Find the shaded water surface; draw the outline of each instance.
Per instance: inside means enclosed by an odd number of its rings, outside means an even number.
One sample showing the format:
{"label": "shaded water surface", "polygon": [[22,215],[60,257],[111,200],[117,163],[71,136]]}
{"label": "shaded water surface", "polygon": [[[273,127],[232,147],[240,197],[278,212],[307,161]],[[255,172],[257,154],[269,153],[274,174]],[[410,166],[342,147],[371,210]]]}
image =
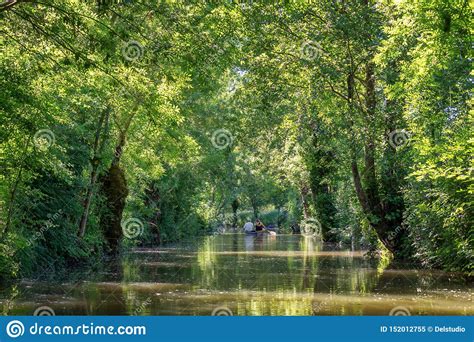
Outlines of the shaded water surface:
{"label": "shaded water surface", "polygon": [[370,261],[364,258],[364,251],[335,250],[321,243],[301,236],[285,235],[256,237],[239,234],[225,234],[202,238],[192,243],[183,243],[172,247],[152,249],[137,249],[122,258],[120,262],[108,265],[104,270],[75,272],[60,280],[46,271],[37,279],[30,279],[2,288],[0,292],[0,304],[4,314],[17,315],[32,315],[37,307],[46,306],[52,308],[57,315],[209,315],[213,314],[256,315],[387,315],[391,312],[397,314],[428,315],[474,315],[472,296],[473,284],[459,274],[422,270],[411,267],[393,269],[384,265],[381,261]]}

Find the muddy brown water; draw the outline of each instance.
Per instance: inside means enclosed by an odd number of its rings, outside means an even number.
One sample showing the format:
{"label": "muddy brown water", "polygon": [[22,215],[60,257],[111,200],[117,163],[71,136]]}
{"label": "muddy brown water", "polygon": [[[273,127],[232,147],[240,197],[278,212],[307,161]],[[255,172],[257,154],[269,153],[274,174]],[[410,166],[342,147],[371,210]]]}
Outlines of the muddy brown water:
{"label": "muddy brown water", "polygon": [[31,315],[38,309],[37,314],[47,314],[52,311],[57,315],[212,315],[358,315],[473,315],[473,283],[460,274],[410,267],[394,269],[381,260],[367,260],[364,251],[337,250],[316,240],[297,235],[251,236],[240,234],[222,234],[163,248],[149,249],[139,248],[99,271],[83,270],[72,272],[65,278],[58,280],[50,274],[8,285],[0,290],[0,306],[5,315]]}

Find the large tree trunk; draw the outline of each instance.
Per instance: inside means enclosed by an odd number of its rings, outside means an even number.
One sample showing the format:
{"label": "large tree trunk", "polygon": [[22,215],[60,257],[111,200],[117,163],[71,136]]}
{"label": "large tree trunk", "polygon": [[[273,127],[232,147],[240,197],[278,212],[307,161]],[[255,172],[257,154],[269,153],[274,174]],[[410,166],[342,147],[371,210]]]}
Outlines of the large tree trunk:
{"label": "large tree trunk", "polygon": [[389,234],[391,230],[391,227],[387,225],[384,212],[380,210],[380,203],[371,203],[366,195],[366,191],[362,185],[358,168],[357,161],[353,158],[352,165],[352,171],[354,184],[357,196],[362,208],[364,213],[368,220],[370,224],[374,229],[378,237],[387,249],[394,253],[396,252],[396,250],[390,241]]}
{"label": "large tree trunk", "polygon": [[128,195],[128,189],[125,174],[120,165],[120,160],[125,143],[125,135],[122,131],[119,138],[119,141],[116,147],[113,161],[111,166],[105,175],[101,180],[103,194],[105,195],[106,201],[107,212],[101,219],[101,223],[110,253],[115,254],[118,252],[119,242],[123,235],[121,224],[123,211],[125,207],[126,199]]}
{"label": "large tree trunk", "polygon": [[126,198],[128,194],[128,190],[124,172],[118,164],[113,164],[102,179],[102,190],[107,202],[107,212],[101,219],[101,226],[103,227],[104,235],[108,245],[110,253],[115,254],[118,250],[119,242],[123,235],[121,224],[123,211],[125,206]]}
{"label": "large tree trunk", "polygon": [[[365,88],[366,92],[365,97],[366,101],[365,105],[367,114],[364,148],[364,163],[365,169],[363,175],[365,186],[363,185],[358,165],[356,152],[353,147],[351,158],[351,166],[355,190],[362,209],[370,224],[374,229],[379,239],[389,251],[390,251],[396,256],[398,249],[397,244],[394,244],[391,233],[395,228],[386,219],[387,214],[383,208],[378,190],[378,185],[376,173],[374,127],[376,102],[375,93],[375,79],[372,61],[367,63],[366,68]],[[348,78],[348,100],[350,108],[350,114],[354,113],[353,108],[354,82],[354,77],[351,73]]]}
{"label": "large tree trunk", "polygon": [[114,254],[118,252],[119,241],[123,237],[123,233],[121,225],[123,211],[125,207],[126,199],[128,195],[128,188],[124,171],[120,166],[120,162],[126,142],[126,136],[134,117],[138,112],[139,103],[136,102],[135,107],[122,127],[119,127],[119,136],[111,166],[102,180],[102,190],[106,198],[106,205],[108,213],[101,218],[101,225],[104,231],[104,235],[107,241],[109,247],[109,251]]}
{"label": "large tree trunk", "polygon": [[[370,60],[366,65],[365,89],[366,125],[364,148],[364,170],[362,176],[359,170],[356,151],[353,149],[351,159],[351,166],[354,184],[358,200],[364,213],[383,245],[397,257],[402,248],[402,230],[400,229],[402,220],[402,210],[386,203],[382,201],[379,191],[379,183],[376,172],[377,169],[375,160],[376,150],[375,138],[376,134],[376,105],[375,84],[374,65]],[[387,184],[383,179],[387,179],[387,175],[383,174],[381,186],[383,186],[385,196],[397,195],[401,198],[397,186],[393,183],[391,188],[386,188]],[[348,100],[352,112],[352,107],[354,84],[354,78],[351,74],[348,78]],[[392,212],[393,209],[397,209],[396,211]]]}

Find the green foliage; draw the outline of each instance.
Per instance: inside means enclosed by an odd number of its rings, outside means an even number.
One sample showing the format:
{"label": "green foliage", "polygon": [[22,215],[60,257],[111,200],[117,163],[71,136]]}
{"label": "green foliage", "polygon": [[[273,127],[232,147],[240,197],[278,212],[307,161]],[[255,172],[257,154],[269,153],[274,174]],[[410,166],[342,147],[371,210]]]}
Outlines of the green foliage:
{"label": "green foliage", "polygon": [[[241,227],[244,222],[259,217],[267,224],[276,224],[286,231],[305,220],[318,219],[325,240],[372,250],[388,248],[396,258],[414,260],[422,266],[473,272],[473,137],[471,50],[472,12],[467,2],[454,0],[390,0],[271,3],[255,2],[250,6],[213,2],[185,4],[174,2],[115,4],[45,0],[40,4],[19,1],[1,13],[0,100],[0,276],[19,277],[46,269],[97,261],[116,247],[152,246],[209,233],[224,225]],[[123,226],[126,219],[138,221],[139,236],[128,237]],[[392,138],[401,132],[404,144]]]}
{"label": "green foliage", "polygon": [[396,8],[398,19],[395,24],[387,29],[389,36],[383,47],[380,58],[383,64],[395,59],[401,68],[397,79],[388,89],[391,98],[396,99],[403,104],[405,118],[412,137],[409,144],[410,154],[404,157],[408,183],[404,190],[406,212],[403,229],[407,229],[415,258],[427,267],[436,267],[473,273],[473,234],[472,165],[473,143],[472,138],[473,116],[469,95],[472,91],[470,40],[467,33],[472,27],[472,14],[467,3],[455,1],[420,1],[415,3],[401,2]]}

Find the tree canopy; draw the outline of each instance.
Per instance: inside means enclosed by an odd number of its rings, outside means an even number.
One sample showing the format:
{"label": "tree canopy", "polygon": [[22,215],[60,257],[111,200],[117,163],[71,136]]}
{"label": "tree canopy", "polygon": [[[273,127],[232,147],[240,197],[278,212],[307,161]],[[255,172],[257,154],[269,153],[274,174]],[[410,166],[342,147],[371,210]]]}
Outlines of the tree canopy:
{"label": "tree canopy", "polygon": [[220,227],[241,227],[245,221],[259,217],[287,232],[298,230],[330,242],[389,252],[396,259],[413,261],[426,266],[473,273],[473,179],[472,42],[472,9],[468,0],[345,0],[277,2],[253,1],[139,1],[15,0],[0,2],[0,87],[0,145],[1,159],[0,192],[0,275],[7,277],[26,275],[52,263],[57,266],[90,262],[132,246],[160,244],[219,231]]}

